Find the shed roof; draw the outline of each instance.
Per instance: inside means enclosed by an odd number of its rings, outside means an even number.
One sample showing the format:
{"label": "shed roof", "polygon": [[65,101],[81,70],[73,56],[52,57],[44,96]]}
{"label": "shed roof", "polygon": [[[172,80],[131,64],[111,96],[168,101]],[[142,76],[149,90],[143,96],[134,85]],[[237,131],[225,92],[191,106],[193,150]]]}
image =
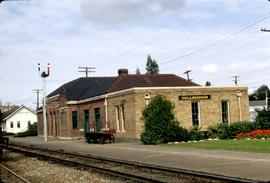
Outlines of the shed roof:
{"label": "shed roof", "polygon": [[32,110],[28,108],[23,105],[19,107],[15,107],[12,109],[3,113],[3,117],[2,115],[3,120],[6,120],[14,115],[19,111],[24,108],[29,111],[33,113],[33,114],[37,114],[36,113],[32,111]]}
{"label": "shed roof", "polygon": [[266,100],[257,100],[255,101],[249,101],[249,106],[266,106]]}

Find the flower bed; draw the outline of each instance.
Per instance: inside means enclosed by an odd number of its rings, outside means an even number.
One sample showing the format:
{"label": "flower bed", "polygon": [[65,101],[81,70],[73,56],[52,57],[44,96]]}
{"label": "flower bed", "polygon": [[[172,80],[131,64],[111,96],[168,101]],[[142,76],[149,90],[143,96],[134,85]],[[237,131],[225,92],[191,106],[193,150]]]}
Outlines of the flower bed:
{"label": "flower bed", "polygon": [[243,132],[237,134],[236,138],[239,140],[239,139],[250,138],[256,139],[265,138],[270,138],[270,130],[253,130],[253,131],[245,133]]}

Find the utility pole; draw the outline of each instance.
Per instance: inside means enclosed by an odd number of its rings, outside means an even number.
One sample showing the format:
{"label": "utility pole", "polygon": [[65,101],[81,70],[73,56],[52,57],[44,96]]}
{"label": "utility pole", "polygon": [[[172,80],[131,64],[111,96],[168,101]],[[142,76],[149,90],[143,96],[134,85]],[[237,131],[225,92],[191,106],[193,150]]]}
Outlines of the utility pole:
{"label": "utility pole", "polygon": [[234,79],[233,80],[236,86],[238,85],[238,83],[239,79],[237,79],[241,76],[232,76]]}
{"label": "utility pole", "polygon": [[262,28],[261,31],[264,32],[270,32],[270,30],[268,29]]}
{"label": "utility pole", "polygon": [[84,72],[86,74],[86,78],[88,78],[88,73],[93,72],[95,72],[95,67],[77,67],[80,69],[79,72]]}
{"label": "utility pole", "polygon": [[37,94],[37,100],[36,104],[37,104],[36,110],[38,110],[39,106],[39,94],[42,93],[40,92],[44,90],[39,89],[33,89],[32,91]]}
{"label": "utility pole", "polygon": [[187,74],[187,80],[191,81],[191,79],[189,77],[189,72],[193,71],[191,70],[185,70],[187,71],[182,74]]}
{"label": "utility pole", "polygon": [[10,104],[12,103],[8,102],[7,103],[7,111],[11,110],[10,109]]}
{"label": "utility pole", "polygon": [[[44,94],[43,103],[43,115],[44,131],[44,141],[47,142],[48,140],[47,122],[46,113],[46,79],[50,74],[50,65],[48,62],[47,69],[47,74],[44,70],[40,75],[42,79],[43,77],[43,96]],[[38,70],[40,74],[40,63],[38,63]]]}
{"label": "utility pole", "polygon": [[266,109],[268,109],[268,93],[266,89],[265,93],[266,97],[265,101],[266,99],[265,103],[266,101]]}

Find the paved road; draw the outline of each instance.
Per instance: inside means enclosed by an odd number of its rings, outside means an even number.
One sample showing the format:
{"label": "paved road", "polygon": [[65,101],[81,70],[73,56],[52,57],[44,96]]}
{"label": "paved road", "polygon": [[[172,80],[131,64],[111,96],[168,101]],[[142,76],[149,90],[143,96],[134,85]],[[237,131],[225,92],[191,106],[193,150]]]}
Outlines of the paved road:
{"label": "paved road", "polygon": [[98,144],[87,144],[83,140],[61,141],[53,138],[49,138],[49,141],[45,143],[42,138],[36,137],[29,137],[25,138],[11,138],[9,142],[19,143],[27,145],[34,145],[57,150],[62,149],[65,151],[92,155],[103,156],[125,160],[154,164],[171,167],[206,172],[228,176],[243,178],[246,178],[258,181],[270,181],[270,154],[266,153],[257,153],[233,151],[215,150],[209,150],[188,148],[168,147],[149,145],[142,145],[138,143],[122,143],[106,144],[102,145]]}

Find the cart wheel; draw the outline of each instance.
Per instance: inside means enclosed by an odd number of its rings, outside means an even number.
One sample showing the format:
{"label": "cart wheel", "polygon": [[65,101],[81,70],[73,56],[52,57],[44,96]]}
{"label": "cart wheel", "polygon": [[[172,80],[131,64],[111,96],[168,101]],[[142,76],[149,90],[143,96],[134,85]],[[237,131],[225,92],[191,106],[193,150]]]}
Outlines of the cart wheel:
{"label": "cart wheel", "polygon": [[103,138],[101,138],[98,140],[100,144],[104,144],[105,143],[105,139]]}
{"label": "cart wheel", "polygon": [[112,143],[115,143],[115,137],[113,135],[111,139]]}

